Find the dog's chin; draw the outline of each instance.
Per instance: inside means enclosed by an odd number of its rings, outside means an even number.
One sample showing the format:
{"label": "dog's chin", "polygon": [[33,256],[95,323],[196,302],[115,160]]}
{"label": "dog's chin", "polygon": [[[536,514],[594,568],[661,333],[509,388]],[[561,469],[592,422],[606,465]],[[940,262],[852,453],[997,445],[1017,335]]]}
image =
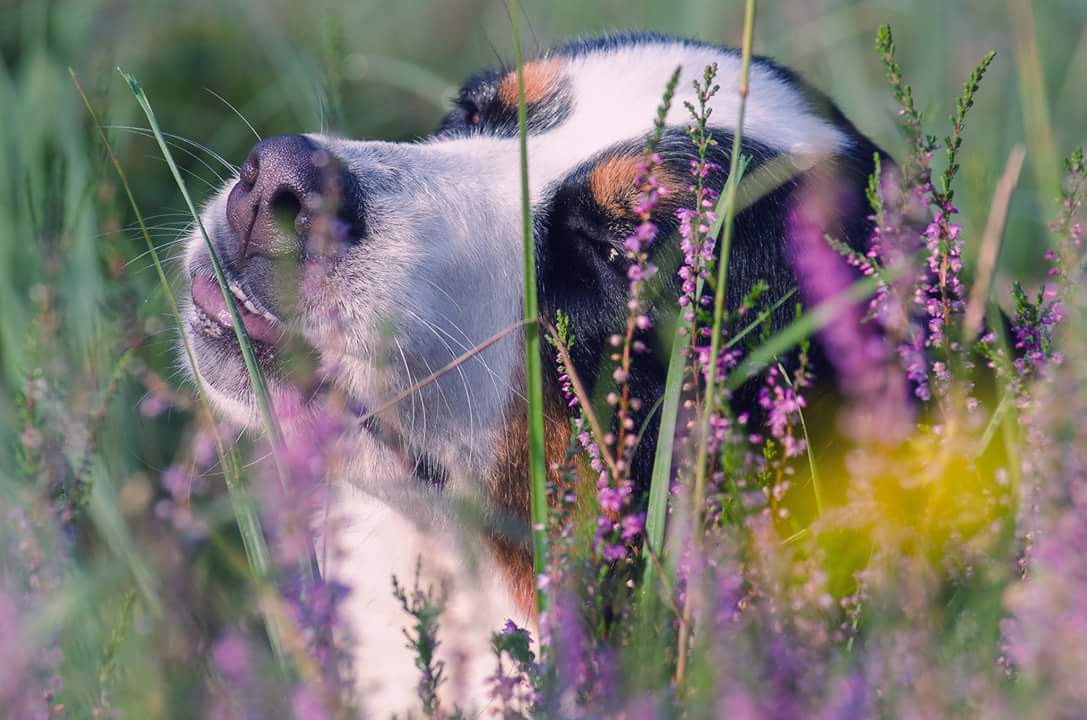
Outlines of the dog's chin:
{"label": "dog's chin", "polygon": [[[246,428],[257,429],[263,425],[259,406],[235,330],[218,323],[194,303],[185,310],[185,331],[197,365],[198,378],[215,410],[232,422]],[[250,337],[250,342],[257,365],[268,389],[274,413],[285,428],[304,425],[313,415],[323,396],[327,395],[315,378],[290,378],[288,363],[284,356],[288,341],[286,337],[274,344]]]}
{"label": "dog's chin", "polygon": [[[299,386],[283,379],[276,347],[254,342],[253,347],[269,390],[274,411],[288,442],[310,442],[313,435],[327,433],[330,422],[337,426],[339,438],[328,454],[339,464],[337,475],[359,490],[417,514],[420,508],[419,493],[430,490],[412,479],[414,460],[404,452],[400,442],[374,419],[367,419],[367,408],[360,403],[347,401],[329,385],[312,388]],[[190,307],[186,324],[188,337],[199,367],[200,380],[216,413],[233,423],[257,435],[264,433],[264,425],[239,346],[232,330],[219,333],[214,326],[208,326],[194,309]],[[427,511],[419,520],[436,521],[431,504],[425,504]]]}

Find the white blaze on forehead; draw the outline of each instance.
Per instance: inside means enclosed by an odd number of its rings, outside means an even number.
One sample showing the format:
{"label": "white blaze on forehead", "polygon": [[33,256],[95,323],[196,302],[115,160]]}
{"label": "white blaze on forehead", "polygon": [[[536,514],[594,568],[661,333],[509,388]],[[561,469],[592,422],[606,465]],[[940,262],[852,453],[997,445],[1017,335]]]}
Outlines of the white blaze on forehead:
{"label": "white blaze on forehead", "polygon": [[[555,179],[598,153],[622,141],[642,139],[650,130],[667,83],[676,67],[682,67],[675,95],[666,121],[669,126],[687,127],[692,121],[684,102],[696,102],[692,81],[702,78],[705,67],[716,62],[718,66],[716,81],[721,87],[711,102],[713,127],[735,129],[738,113],[740,70],[740,56],[710,47],[686,46],[675,43],[646,43],[589,53],[568,59],[562,70],[571,87],[573,99],[572,116],[556,130],[536,136],[530,142],[530,168],[537,185]],[[746,136],[779,151],[804,155],[832,153],[846,148],[849,139],[833,125],[814,114],[800,91],[783,81],[775,71],[758,64],[752,64],[744,130]]]}
{"label": "white blaze on forehead", "polygon": [[[734,128],[737,121],[741,67],[739,54],[710,47],[688,46],[676,43],[646,43],[627,46],[572,58],[566,65],[566,75],[573,84],[576,101],[572,124],[584,131],[592,127],[595,135],[626,136],[644,133],[654,117],[666,84],[676,67],[682,68],[667,123],[671,125],[689,126],[691,119],[683,101],[696,102],[692,81],[701,79],[705,68],[715,62],[718,66],[716,82],[721,88],[712,100],[714,127]],[[799,90],[783,81],[774,70],[755,62],[752,66],[745,122],[745,135],[784,152],[840,150],[849,141],[836,128],[814,114]]]}
{"label": "white blaze on forehead", "polygon": [[[702,77],[706,67],[716,62],[719,90],[711,102],[714,127],[734,130],[738,114],[740,70],[740,55],[710,47],[651,41],[609,49],[594,50],[563,59],[559,72],[568,86],[572,106],[570,115],[558,127],[529,136],[529,168],[533,202],[541,202],[547,188],[596,155],[622,142],[639,142],[649,133],[666,85],[676,67],[682,69],[666,124],[675,127],[688,127],[692,120],[683,102],[697,102],[691,82]],[[777,151],[794,155],[814,157],[844,151],[850,144],[848,136],[813,110],[801,90],[785,81],[775,69],[753,63],[744,126],[745,136]],[[477,160],[489,158],[495,162],[492,177],[507,179],[509,173],[516,172],[515,139],[476,137],[437,142],[450,152],[467,152]],[[516,193],[518,187],[508,188],[497,182],[495,188]]]}

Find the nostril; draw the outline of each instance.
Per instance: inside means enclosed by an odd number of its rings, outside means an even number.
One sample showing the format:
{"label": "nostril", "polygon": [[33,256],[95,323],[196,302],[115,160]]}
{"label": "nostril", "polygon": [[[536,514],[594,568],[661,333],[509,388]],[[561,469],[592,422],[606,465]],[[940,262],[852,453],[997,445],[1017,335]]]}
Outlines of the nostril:
{"label": "nostril", "polygon": [[260,169],[260,159],[258,150],[254,149],[249,155],[243,164],[239,176],[240,181],[247,190],[252,190],[258,180]]}
{"label": "nostril", "polygon": [[292,255],[327,255],[337,252],[359,240],[362,235],[362,195],[355,177],[329,152],[304,136],[284,136],[261,141],[255,146],[239,169],[239,179],[227,198],[227,217],[237,239],[241,257],[248,258],[256,256],[281,257]]}
{"label": "nostril", "polygon": [[297,218],[302,210],[302,202],[293,190],[286,188],[281,188],[274,193],[269,201],[269,208],[273,221],[279,229],[293,232]]}

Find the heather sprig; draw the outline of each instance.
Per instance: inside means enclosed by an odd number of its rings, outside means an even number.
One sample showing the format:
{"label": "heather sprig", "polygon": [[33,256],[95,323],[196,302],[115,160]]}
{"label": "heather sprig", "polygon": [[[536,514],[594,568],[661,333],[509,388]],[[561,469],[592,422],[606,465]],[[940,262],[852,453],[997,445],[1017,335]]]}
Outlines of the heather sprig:
{"label": "heather sprig", "polygon": [[609,357],[616,365],[611,375],[616,389],[607,395],[607,403],[615,408],[615,429],[603,438],[615,460],[615,476],[600,474],[597,498],[601,513],[598,519],[597,543],[604,558],[612,562],[626,558],[630,547],[644,529],[645,514],[639,511],[629,511],[633,490],[631,469],[638,438],[635,416],[642,408],[644,400],[632,395],[630,381],[635,356],[647,352],[648,348],[643,338],[653,325],[643,294],[646,284],[656,276],[657,269],[651,258],[651,248],[659,233],[652,216],[660,200],[669,194],[668,186],[662,183],[658,174],[662,160],[657,151],[678,81],[680,69],[676,68],[668,82],[647,140],[637,182],[640,194],[636,206],[639,223],[632,234],[623,241],[622,247],[627,261],[628,297],[624,333],[612,335],[609,341],[614,350]]}
{"label": "heather sprig", "polygon": [[[911,157],[900,174],[885,174],[878,153],[866,193],[872,211],[873,235],[867,252],[861,253],[830,237],[827,241],[864,275],[879,276],[882,269],[909,262],[917,242],[910,239],[909,218],[916,218],[925,206],[936,208],[921,237],[926,260],[911,292],[903,283],[893,288],[882,280],[865,319],[876,318],[896,343],[898,352],[918,397],[928,401],[934,389],[941,399],[948,394],[953,363],[969,369],[970,359],[957,356],[958,342],[952,339],[952,325],[961,322],[965,309],[966,294],[961,276],[963,268],[961,227],[953,218],[959,212],[952,202],[966,120],[981,82],[996,54],[992,52],[985,55],[966,81],[951,118],[952,130],[945,140],[948,161],[938,190],[931,185],[931,157],[937,146],[934,136],[925,134],[922,114],[915,107],[912,92],[895,57],[895,45],[889,26],[882,26],[877,33],[877,48],[900,109],[901,127],[911,143]],[[939,351],[930,364],[925,353]],[[904,297],[912,294],[912,308]]]}
{"label": "heather sprig", "polygon": [[445,682],[445,662],[436,658],[436,652],[441,643],[438,639],[440,620],[446,605],[447,593],[444,588],[436,590],[430,585],[424,591],[419,584],[422,567],[422,557],[417,560],[414,582],[410,590],[403,586],[394,575],[392,579],[393,595],[399,602],[404,612],[414,620],[413,631],[403,630],[408,646],[414,653],[416,667],[420,675],[417,687],[417,694],[421,702],[423,711],[427,718],[446,718],[438,696],[439,687]]}
{"label": "heather sprig", "polygon": [[582,404],[574,385],[573,368],[568,364],[569,348],[573,345],[575,338],[570,329],[570,320],[568,315],[559,310],[556,319],[554,332],[547,335],[547,340],[556,350],[554,361],[556,365],[557,377],[564,400],[568,408],[574,412],[574,416],[570,421],[574,437],[589,459],[590,465],[598,480],[604,480],[606,475],[615,472],[614,463],[609,454],[601,451],[600,443],[604,437],[594,437],[598,430],[594,428],[586,409]]}
{"label": "heather sprig", "polygon": [[1057,249],[1047,252],[1047,259],[1051,264],[1049,275],[1056,278],[1060,284],[1062,294],[1067,295],[1087,270],[1083,259],[1077,258],[1082,252],[1085,233],[1084,224],[1078,215],[1087,197],[1087,166],[1082,148],[1076,148],[1065,161],[1065,182],[1062,190],[1061,207],[1059,218],[1050,225],[1050,232],[1057,238]]}
{"label": "heather sprig", "polygon": [[1065,162],[1066,175],[1059,217],[1049,225],[1057,249],[1050,248],[1044,256],[1050,266],[1048,274],[1054,281],[1054,285],[1041,284],[1032,299],[1019,281],[1013,284],[1012,295],[1015,303],[1010,325],[1015,358],[1008,358],[1003,355],[991,332],[984,337],[981,345],[991,364],[1012,381],[1014,393],[1020,397],[1020,405],[1026,402],[1024,382],[1044,369],[1055,353],[1054,344],[1057,326],[1063,319],[1066,305],[1077,291],[1084,272],[1083,225],[1078,219],[1087,191],[1087,176],[1082,149],[1076,149]]}
{"label": "heather sprig", "polygon": [[942,207],[950,205],[954,197],[953,182],[959,170],[958,156],[962,144],[967,114],[974,105],[974,99],[983,78],[996,55],[995,51],[990,51],[982,59],[965,82],[962,94],[956,100],[956,113],[951,117],[952,127],[951,134],[945,138],[945,144],[947,156],[947,164],[942,178],[941,187],[936,196],[937,204]]}
{"label": "heather sprig", "polygon": [[533,709],[536,703],[537,689],[542,682],[542,671],[532,650],[532,639],[527,629],[518,627],[512,620],[508,620],[502,630],[491,635],[491,644],[495,659],[495,672],[489,678],[491,701],[490,714],[508,720],[527,720],[534,716]]}
{"label": "heather sprig", "polygon": [[911,149],[911,161],[908,165],[907,177],[915,177],[919,185],[926,186],[930,178],[929,161],[936,148],[936,137],[924,132],[923,115],[915,106],[911,86],[905,81],[901,68],[896,59],[896,47],[890,25],[881,25],[877,31],[876,46],[885,69],[885,73],[900,107],[899,111],[900,127],[910,143]]}
{"label": "heather sprig", "polygon": [[[956,103],[956,113],[951,118],[952,132],[945,140],[947,155],[947,166],[942,177],[940,189],[931,191],[932,202],[937,208],[936,219],[924,230],[925,244],[928,251],[928,276],[922,280],[918,301],[924,308],[928,316],[928,346],[943,348],[942,362],[945,366],[952,361],[951,353],[955,343],[948,334],[952,323],[961,321],[965,308],[966,295],[960,275],[963,268],[961,226],[952,219],[959,211],[952,203],[954,192],[952,185],[959,169],[958,159],[967,114],[974,104],[974,98],[986,71],[995,57],[995,51],[985,55],[966,81],[963,91]],[[941,375],[937,373],[937,387],[945,395],[947,383],[940,380]]]}
{"label": "heather sprig", "polygon": [[805,453],[806,443],[801,426],[803,409],[808,405],[803,390],[809,385],[807,352],[802,350],[794,377],[789,378],[784,368],[779,365],[769,368],[762,386],[759,390],[757,401],[765,416],[766,437],[754,433],[749,436],[749,442],[763,444],[762,456],[766,466],[763,476],[763,487],[768,496],[771,513],[776,518],[783,520],[788,517],[788,510],[781,505],[791,485],[791,478],[796,472],[789,460]]}
{"label": "heather sprig", "polygon": [[707,126],[712,113],[710,102],[721,87],[715,83],[717,65],[713,64],[705,68],[702,80],[693,80],[697,107],[688,100],[684,103],[693,121],[687,132],[697,152],[697,159],[691,161],[690,173],[694,181],[689,188],[693,197],[693,208],[681,208],[675,212],[679,221],[680,246],[684,256],[683,263],[678,272],[681,282],[680,306],[683,310],[683,317],[689,324],[690,342],[696,342],[699,311],[707,303],[702,294],[703,285],[709,278],[708,269],[714,258],[715,238],[709,233],[717,218],[715,210],[719,193],[706,181],[714,174],[720,172],[721,168],[708,159],[709,150],[718,144]]}
{"label": "heather sprig", "polygon": [[[1019,580],[1008,585],[1003,599],[1007,612],[1000,625],[1003,667],[1010,676],[1039,689],[1034,705],[1042,715],[1074,714],[1087,698],[1082,678],[1087,668],[1087,650],[1081,641],[1087,618],[1082,600],[1087,587],[1087,568],[1078,549],[1087,537],[1087,525],[1084,521],[1087,495],[1087,432],[1087,374],[1083,362],[1087,324],[1087,298],[1080,284],[1067,295],[1066,317],[1061,322],[1058,339],[1067,358],[1041,366],[1027,365],[1028,379],[1017,386],[1021,422],[1025,433],[1023,470],[1025,480],[1020,490],[1016,530],[1018,541],[1016,567]],[[1078,150],[1066,165],[1069,189],[1082,187],[1082,155]],[[1078,268],[1081,257],[1064,257],[1071,267]],[[1077,204],[1066,197],[1062,215]]]}
{"label": "heather sprig", "polygon": [[29,491],[19,504],[5,509],[0,530],[0,636],[0,650],[5,658],[4,671],[0,673],[0,700],[6,710],[19,717],[48,717],[63,712],[64,706],[58,699],[65,687],[61,669],[65,658],[60,636],[35,637],[25,620],[36,608],[40,607],[62,590],[64,581],[64,567],[70,552],[68,539],[51,527],[53,517],[47,513],[28,513],[23,503],[34,494]]}

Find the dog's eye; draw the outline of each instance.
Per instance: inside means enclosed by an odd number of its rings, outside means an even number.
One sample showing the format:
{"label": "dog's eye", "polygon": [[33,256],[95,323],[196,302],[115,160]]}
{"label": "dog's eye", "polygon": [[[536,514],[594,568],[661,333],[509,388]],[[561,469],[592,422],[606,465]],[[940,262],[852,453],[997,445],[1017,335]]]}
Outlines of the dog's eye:
{"label": "dog's eye", "polygon": [[467,101],[462,104],[462,109],[464,113],[465,120],[468,125],[473,127],[478,126],[482,123],[482,112],[476,104],[470,101]]}
{"label": "dog's eye", "polygon": [[477,127],[482,124],[483,117],[481,108],[477,102],[467,97],[462,96],[455,100],[455,107],[452,115],[455,119],[455,121],[469,127]]}
{"label": "dog's eye", "polygon": [[454,134],[481,128],[484,123],[484,112],[477,102],[465,96],[454,99],[452,108],[443,119],[437,131],[440,134]]}

